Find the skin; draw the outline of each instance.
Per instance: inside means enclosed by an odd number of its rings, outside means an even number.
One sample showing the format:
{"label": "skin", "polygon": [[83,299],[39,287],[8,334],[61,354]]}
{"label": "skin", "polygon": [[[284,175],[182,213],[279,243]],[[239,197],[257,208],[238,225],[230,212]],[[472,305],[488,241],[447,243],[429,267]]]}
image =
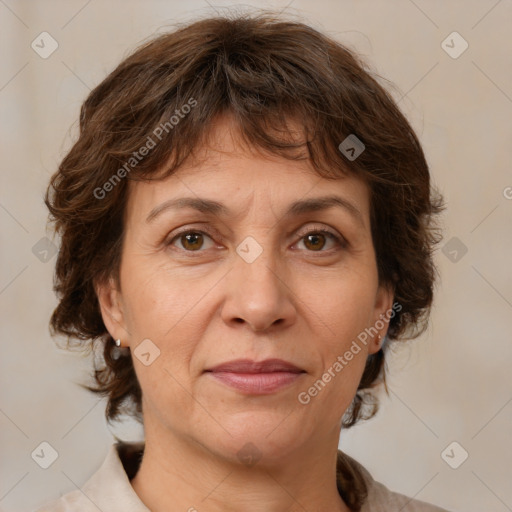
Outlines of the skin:
{"label": "skin", "polygon": [[[258,153],[240,144],[230,118],[218,118],[207,143],[175,174],[163,180],[131,183],[125,218],[125,234],[120,271],[120,289],[112,282],[96,286],[105,325],[114,339],[121,338],[123,346],[129,347],[142,390],[146,448],[140,470],[131,482],[136,493],[151,511],[234,511],[265,512],[334,510],[349,511],[336,488],[336,459],[342,416],[354,397],[368,355],[380,349],[377,336],[361,346],[361,350],[306,406],[298,401],[298,394],[309,389],[366,328],[372,326],[392,305],[393,291],[379,284],[370,227],[369,190],[363,182],[351,174],[334,181],[320,177],[307,160],[295,161]],[[269,395],[247,395],[212,378],[204,369],[241,357],[261,361],[268,358],[281,358],[305,370],[297,381]],[[203,213],[190,209],[164,211],[148,223],[145,218],[157,206],[170,199],[191,196],[216,200],[226,205],[233,213],[226,216]],[[284,218],[285,209],[294,201],[334,194],[351,202],[361,214],[359,219],[340,206]],[[235,249],[247,236],[253,237],[264,250],[251,264],[238,255]],[[134,354],[135,348],[147,338],[160,350],[160,355],[147,367]],[[250,441],[259,459],[252,467],[240,460],[236,453]],[[346,239],[346,247],[326,235],[316,239],[305,235],[323,227]],[[177,228],[188,228],[199,238],[176,237]],[[212,234],[196,234],[210,226]]]}

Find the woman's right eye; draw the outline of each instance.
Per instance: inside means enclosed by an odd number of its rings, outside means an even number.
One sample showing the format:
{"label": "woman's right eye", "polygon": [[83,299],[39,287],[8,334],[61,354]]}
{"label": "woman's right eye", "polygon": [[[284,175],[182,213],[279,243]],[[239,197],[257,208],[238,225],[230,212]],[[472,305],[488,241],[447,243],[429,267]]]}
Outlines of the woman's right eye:
{"label": "woman's right eye", "polygon": [[203,248],[204,244],[205,237],[211,241],[213,246],[213,241],[210,236],[206,233],[200,230],[191,230],[189,229],[176,234],[168,243],[168,245],[174,245],[176,241],[180,243],[181,247],[177,247],[180,249],[187,252],[201,252],[200,249]]}

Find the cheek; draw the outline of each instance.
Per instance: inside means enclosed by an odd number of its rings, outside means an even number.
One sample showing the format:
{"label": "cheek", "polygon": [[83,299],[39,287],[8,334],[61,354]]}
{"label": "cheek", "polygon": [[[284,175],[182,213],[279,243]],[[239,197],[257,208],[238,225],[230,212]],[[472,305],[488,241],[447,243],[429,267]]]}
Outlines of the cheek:
{"label": "cheek", "polygon": [[[212,286],[211,282],[203,276],[180,276],[176,271],[160,265],[151,265],[142,258],[135,258],[125,263],[123,292],[125,311],[125,317],[130,333],[134,363],[137,376],[147,399],[173,403],[184,410],[189,406],[190,397],[179,384],[189,387],[190,381],[191,363],[209,319],[208,312],[205,308],[208,303],[207,295]],[[142,341],[149,339],[151,343],[144,341],[148,347],[148,352],[157,354],[150,366],[145,366],[143,359],[138,360],[137,355],[142,352]]]}
{"label": "cheek", "polygon": [[320,280],[309,281],[309,279],[302,278],[304,288],[302,294],[307,305],[312,314],[312,318],[317,317],[317,322],[329,341],[328,346],[331,352],[336,351],[337,355],[344,352],[346,346],[371,324],[374,314],[375,301],[377,286],[376,274],[370,266],[366,269],[356,272],[350,269]]}
{"label": "cheek", "polygon": [[[190,387],[190,364],[201,328],[197,316],[199,309],[197,304],[206,292],[184,282],[157,268],[150,269],[141,262],[126,268],[126,274],[130,276],[126,281],[125,291],[126,319],[129,326],[134,367],[143,392],[144,399],[154,414],[161,415],[161,421],[165,421],[166,411],[161,404],[170,404],[174,410],[191,411],[190,394],[184,390]],[[142,353],[149,353],[150,365],[143,358]]]}
{"label": "cheek", "polygon": [[141,337],[151,337],[162,341],[170,335],[171,331],[182,328],[187,323],[188,317],[193,316],[194,307],[207,293],[208,287],[204,279],[200,279],[189,276],[185,279],[176,272],[171,270],[163,265],[155,265],[143,258],[134,258],[130,261],[127,261],[123,269],[123,296],[126,297],[125,304],[125,318],[136,341]]}
{"label": "cheek", "polygon": [[375,296],[377,285],[377,278],[371,267],[359,272],[344,272],[335,277],[317,282],[317,292],[307,294],[307,306],[304,310],[310,318],[309,323],[318,324],[315,349],[319,362],[314,375],[300,391],[304,393],[299,402],[315,410],[315,415],[337,421],[341,412],[349,406],[355,394],[363,372],[368,354],[367,342],[370,338],[365,338],[365,329],[371,326],[374,313]]}

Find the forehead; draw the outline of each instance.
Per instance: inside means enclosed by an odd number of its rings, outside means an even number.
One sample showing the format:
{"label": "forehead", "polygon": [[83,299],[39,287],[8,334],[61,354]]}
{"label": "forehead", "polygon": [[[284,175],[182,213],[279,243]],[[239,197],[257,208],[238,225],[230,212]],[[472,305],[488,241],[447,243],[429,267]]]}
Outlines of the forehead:
{"label": "forehead", "polygon": [[[189,159],[170,175],[158,180],[130,182],[128,210],[138,216],[147,215],[158,205],[170,200],[186,197],[206,198],[225,204],[230,213],[242,215],[256,202],[263,208],[271,208],[276,215],[282,214],[292,203],[302,200],[335,195],[356,205],[362,216],[364,224],[369,223],[369,192],[366,183],[351,172],[340,170],[340,179],[330,179],[319,176],[303,149],[301,159],[291,159],[264,151],[245,142],[230,116],[219,116],[213,123],[201,145],[197,147]],[[289,132],[296,142],[303,136],[300,127],[291,123]]]}

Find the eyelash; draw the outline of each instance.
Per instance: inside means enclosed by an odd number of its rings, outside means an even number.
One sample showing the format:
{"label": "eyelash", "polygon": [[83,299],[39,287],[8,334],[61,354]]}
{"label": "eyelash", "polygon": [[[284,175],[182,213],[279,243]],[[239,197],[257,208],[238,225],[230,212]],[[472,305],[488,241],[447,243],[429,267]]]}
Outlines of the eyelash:
{"label": "eyelash", "polygon": [[[306,251],[313,253],[317,252],[320,253],[329,253],[334,250],[348,248],[348,243],[345,238],[337,235],[329,230],[322,228],[312,229],[303,234],[298,241],[301,241],[308,236],[314,234],[321,234],[326,235],[336,242],[338,248],[328,250],[312,251]],[[213,239],[213,237],[217,234],[207,228],[199,229],[194,229],[188,228],[176,233],[175,233],[169,241],[164,244],[167,246],[173,245],[174,241],[187,234],[199,234],[206,235]],[[184,249],[176,248],[181,251],[189,254],[205,252],[203,250],[191,251]]]}

